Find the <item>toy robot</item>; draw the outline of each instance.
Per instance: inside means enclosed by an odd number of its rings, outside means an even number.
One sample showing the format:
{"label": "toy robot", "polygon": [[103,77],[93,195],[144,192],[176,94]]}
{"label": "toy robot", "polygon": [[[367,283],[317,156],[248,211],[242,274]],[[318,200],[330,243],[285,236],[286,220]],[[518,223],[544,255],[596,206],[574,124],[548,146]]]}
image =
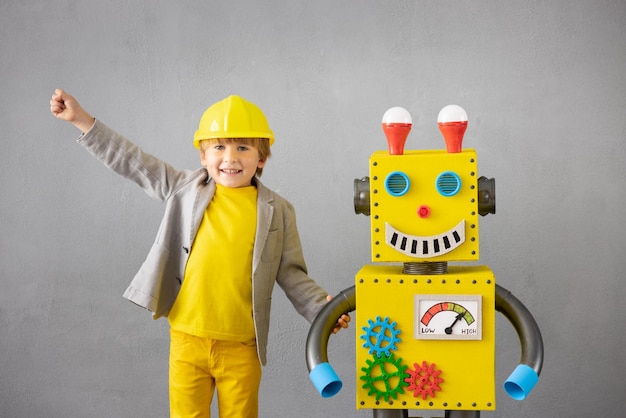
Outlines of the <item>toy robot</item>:
{"label": "toy robot", "polygon": [[328,340],[337,317],[356,309],[356,409],[373,409],[375,417],[385,418],[408,417],[408,410],[445,410],[446,418],[480,418],[480,410],[495,410],[495,311],[501,312],[513,325],[520,339],[522,351],[520,363],[504,384],[505,391],[515,400],[523,400],[537,383],[543,362],[543,345],[541,333],[533,317],[523,304],[505,289],[496,284],[494,275],[488,266],[448,266],[448,261],[474,261],[479,259],[478,215],[495,214],[495,180],[477,176],[477,156],[474,149],[462,149],[462,141],[467,125],[467,114],[460,106],[448,105],[439,112],[438,123],[446,143],[446,150],[404,150],[404,145],[412,125],[411,115],[404,108],[392,107],[383,116],[383,129],[387,137],[388,150],[374,152],[370,157],[369,177],[354,180],[354,211],[371,217],[371,254],[374,264],[366,265],[356,274],[355,285],[341,292],[320,313],[311,327],[306,344],[306,359],[312,382],[323,397],[334,396],[343,385],[327,360]]}

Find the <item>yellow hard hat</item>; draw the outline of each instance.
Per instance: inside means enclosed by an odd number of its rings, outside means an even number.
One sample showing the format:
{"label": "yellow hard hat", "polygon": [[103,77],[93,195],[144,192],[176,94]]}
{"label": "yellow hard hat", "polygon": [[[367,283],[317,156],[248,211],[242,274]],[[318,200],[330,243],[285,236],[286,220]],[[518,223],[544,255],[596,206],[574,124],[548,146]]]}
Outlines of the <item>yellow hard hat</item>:
{"label": "yellow hard hat", "polygon": [[268,138],[271,146],[274,141],[274,135],[262,110],[254,104],[236,95],[232,95],[209,107],[204,113],[199,123],[199,127],[194,136],[194,145],[197,149],[201,140],[209,139],[228,138]]}

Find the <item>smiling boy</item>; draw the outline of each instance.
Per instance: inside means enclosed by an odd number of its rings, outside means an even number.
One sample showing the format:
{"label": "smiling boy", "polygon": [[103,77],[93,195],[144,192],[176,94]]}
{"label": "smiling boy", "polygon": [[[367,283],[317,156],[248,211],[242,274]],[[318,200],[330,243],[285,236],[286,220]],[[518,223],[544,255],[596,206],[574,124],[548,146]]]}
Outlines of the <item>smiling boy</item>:
{"label": "smiling boy", "polygon": [[[50,100],[51,113],[57,118],[71,123],[83,132],[77,141],[114,172],[136,183],[149,195],[166,203],[166,210],[154,243],[146,259],[123,296],[153,312],[154,318],[167,317],[170,324],[170,417],[209,417],[213,393],[217,388],[220,417],[257,417],[261,366],[265,365],[272,291],[275,282],[281,287],[297,311],[310,322],[331,297],[308,276],[296,224],[294,208],[289,202],[263,185],[259,178],[270,154],[274,136],[263,113],[256,105],[237,96],[230,96],[208,108],[202,117],[193,144],[200,150],[201,170],[179,170],[146,152],[87,113],[70,94],[57,89]],[[349,316],[338,318],[335,332],[348,326]]]}

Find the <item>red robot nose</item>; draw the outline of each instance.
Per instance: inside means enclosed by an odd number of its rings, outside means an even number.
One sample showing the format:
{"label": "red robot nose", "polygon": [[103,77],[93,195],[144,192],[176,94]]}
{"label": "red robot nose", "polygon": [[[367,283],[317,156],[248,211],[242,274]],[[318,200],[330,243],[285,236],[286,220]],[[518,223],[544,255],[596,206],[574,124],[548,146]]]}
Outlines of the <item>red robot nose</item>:
{"label": "red robot nose", "polygon": [[418,208],[417,213],[420,218],[427,218],[430,216],[431,212],[431,210],[429,206],[425,205],[422,205]]}

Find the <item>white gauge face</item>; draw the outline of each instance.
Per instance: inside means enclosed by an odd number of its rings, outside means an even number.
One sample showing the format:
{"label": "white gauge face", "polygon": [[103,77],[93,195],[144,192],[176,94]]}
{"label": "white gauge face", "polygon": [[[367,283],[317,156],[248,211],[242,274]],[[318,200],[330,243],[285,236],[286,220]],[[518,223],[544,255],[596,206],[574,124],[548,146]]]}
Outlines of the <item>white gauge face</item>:
{"label": "white gauge face", "polygon": [[415,295],[415,339],[454,340],[482,340],[482,295],[460,295],[440,294],[438,295]]}

